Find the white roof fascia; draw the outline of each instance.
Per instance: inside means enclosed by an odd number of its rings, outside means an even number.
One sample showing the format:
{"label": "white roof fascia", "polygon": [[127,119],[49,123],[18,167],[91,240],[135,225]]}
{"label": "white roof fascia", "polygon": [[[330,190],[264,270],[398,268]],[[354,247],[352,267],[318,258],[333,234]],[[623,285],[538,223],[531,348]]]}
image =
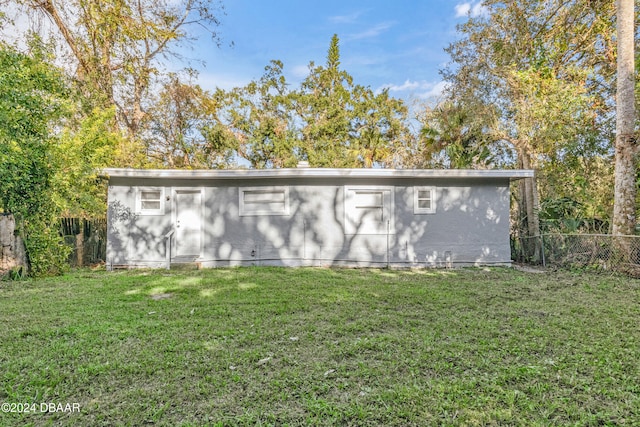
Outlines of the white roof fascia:
{"label": "white roof fascia", "polygon": [[108,177],[131,178],[160,178],[183,179],[233,179],[278,178],[322,177],[383,178],[500,178],[517,179],[534,177],[534,170],[513,170],[505,169],[493,170],[447,169],[353,169],[317,168],[245,169],[179,170],[175,169],[139,169],[117,168],[106,168],[101,170],[101,174]]}

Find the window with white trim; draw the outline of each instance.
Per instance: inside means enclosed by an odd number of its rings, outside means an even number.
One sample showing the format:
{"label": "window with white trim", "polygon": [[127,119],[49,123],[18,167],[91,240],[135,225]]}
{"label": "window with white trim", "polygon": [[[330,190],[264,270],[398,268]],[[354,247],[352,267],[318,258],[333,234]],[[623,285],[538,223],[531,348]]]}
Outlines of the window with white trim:
{"label": "window with white trim", "polygon": [[432,214],[436,212],[436,188],[431,186],[426,187],[414,187],[414,214]]}
{"label": "window with white trim", "polygon": [[165,200],[164,193],[164,188],[160,187],[143,187],[141,188],[137,188],[136,195],[136,212],[141,215],[163,215],[164,213]]}
{"label": "window with white trim", "polygon": [[392,187],[360,187],[353,186],[345,188],[345,234],[380,234],[393,233],[395,229],[392,216],[393,210],[393,191]]}
{"label": "window with white trim", "polygon": [[244,187],[239,189],[239,210],[240,216],[277,215],[289,215],[289,187]]}

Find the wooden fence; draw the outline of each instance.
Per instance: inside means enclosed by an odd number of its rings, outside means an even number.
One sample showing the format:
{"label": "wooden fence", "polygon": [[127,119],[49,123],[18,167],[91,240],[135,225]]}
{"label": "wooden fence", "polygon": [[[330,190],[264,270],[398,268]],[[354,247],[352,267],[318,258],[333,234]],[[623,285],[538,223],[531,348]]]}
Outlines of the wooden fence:
{"label": "wooden fence", "polygon": [[69,260],[70,265],[74,267],[93,265],[104,262],[106,258],[106,238],[107,224],[105,218],[84,219],[82,218],[61,218],[60,223],[60,233],[63,237],[66,244],[70,245],[74,249],[70,255]]}

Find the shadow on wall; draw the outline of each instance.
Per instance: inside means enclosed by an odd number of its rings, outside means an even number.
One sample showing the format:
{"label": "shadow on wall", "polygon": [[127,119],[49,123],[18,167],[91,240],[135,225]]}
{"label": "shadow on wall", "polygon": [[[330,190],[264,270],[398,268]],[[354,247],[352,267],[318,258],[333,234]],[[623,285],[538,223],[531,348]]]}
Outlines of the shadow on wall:
{"label": "shadow on wall", "polygon": [[[413,195],[411,187],[395,187],[395,209],[391,233],[363,234],[363,224],[357,224],[354,234],[345,234],[344,186],[290,186],[290,215],[241,216],[237,205],[238,187],[207,188],[204,204],[202,265],[210,266],[265,264],[286,265],[371,265],[442,266],[463,264],[510,263],[509,234],[509,186],[496,186],[492,184],[479,189],[473,186],[438,186],[436,214],[417,215],[413,213]],[[165,258],[165,234],[172,229],[170,207],[164,215],[148,216],[137,215],[129,208],[116,199],[109,204],[109,248],[113,265],[136,261],[163,262]],[[375,212],[365,212],[361,218],[368,220]],[[207,191],[214,192],[213,198]]]}
{"label": "shadow on wall", "polygon": [[[255,228],[251,221],[247,222],[247,230],[255,230],[251,235],[257,248],[256,253],[262,260],[277,259],[292,259],[313,261],[328,265],[344,263],[383,264],[387,262],[404,265],[418,265],[443,266],[457,263],[476,264],[495,262],[510,263],[508,211],[509,199],[508,186],[498,187],[489,184],[484,190],[461,186],[440,187],[437,215],[413,215],[413,191],[397,190],[394,224],[389,234],[365,234],[361,223],[353,234],[345,234],[344,195],[343,188],[334,188],[332,194],[303,191],[299,193],[291,189],[292,211],[290,219],[263,217],[259,219]],[[365,213],[364,219],[375,213]],[[228,221],[235,221],[232,216]]]}
{"label": "shadow on wall", "polygon": [[107,252],[110,264],[125,264],[129,258],[128,253],[127,243],[130,237],[128,232],[130,224],[135,222],[137,216],[130,208],[126,206],[119,200],[109,202],[107,210]]}
{"label": "shadow on wall", "polygon": [[[412,221],[408,226],[408,230],[419,229],[423,234],[427,242],[417,242],[411,239],[401,242],[413,256],[417,256],[419,261],[423,261],[428,265],[438,266],[452,264],[474,265],[498,263],[509,263],[511,256],[509,246],[509,201],[510,195],[508,185],[498,186],[491,184],[477,186],[442,186],[438,188],[436,214],[428,215],[426,220]],[[401,235],[404,240],[411,231]],[[426,252],[425,258],[420,259]]]}

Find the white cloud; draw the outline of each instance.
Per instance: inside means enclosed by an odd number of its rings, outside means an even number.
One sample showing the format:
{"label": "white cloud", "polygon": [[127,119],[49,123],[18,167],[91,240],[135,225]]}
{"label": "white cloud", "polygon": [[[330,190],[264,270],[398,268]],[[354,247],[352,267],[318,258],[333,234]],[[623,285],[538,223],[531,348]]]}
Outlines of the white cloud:
{"label": "white cloud", "polygon": [[425,92],[418,94],[418,97],[424,99],[429,99],[436,98],[440,97],[449,84],[443,81],[441,81],[434,84],[429,88]]}
{"label": "white cloud", "polygon": [[358,18],[362,15],[362,11],[358,11],[351,14],[343,15],[338,15],[329,17],[328,20],[333,23],[340,24],[348,24],[356,22]]}
{"label": "white cloud", "polygon": [[420,82],[405,80],[404,84],[399,85],[389,84],[382,87],[387,89],[391,92],[398,92],[417,89],[421,88],[425,86],[426,82]]}
{"label": "white cloud", "polygon": [[460,3],[455,6],[455,17],[474,17],[483,16],[488,13],[488,9],[483,5],[482,0],[470,2]]}
{"label": "white cloud", "polygon": [[480,16],[484,16],[488,14],[488,8],[481,2],[477,2],[473,7],[471,11],[471,16],[475,17]]}
{"label": "white cloud", "polygon": [[470,10],[471,10],[471,3],[467,2],[468,3],[463,3],[455,5],[455,13],[456,11],[455,17],[464,17],[468,15]]}
{"label": "white cloud", "polygon": [[407,79],[403,84],[386,84],[380,87],[376,92],[386,89],[392,93],[399,93],[410,94],[420,99],[427,99],[436,98],[440,96],[446,88],[448,84],[443,81],[436,82],[420,81],[412,81]]}
{"label": "white cloud", "polygon": [[371,38],[375,37],[391,28],[395,24],[392,22],[385,22],[376,25],[372,27],[361,32],[357,33],[350,34],[347,38],[350,40],[358,40],[367,38]]}

